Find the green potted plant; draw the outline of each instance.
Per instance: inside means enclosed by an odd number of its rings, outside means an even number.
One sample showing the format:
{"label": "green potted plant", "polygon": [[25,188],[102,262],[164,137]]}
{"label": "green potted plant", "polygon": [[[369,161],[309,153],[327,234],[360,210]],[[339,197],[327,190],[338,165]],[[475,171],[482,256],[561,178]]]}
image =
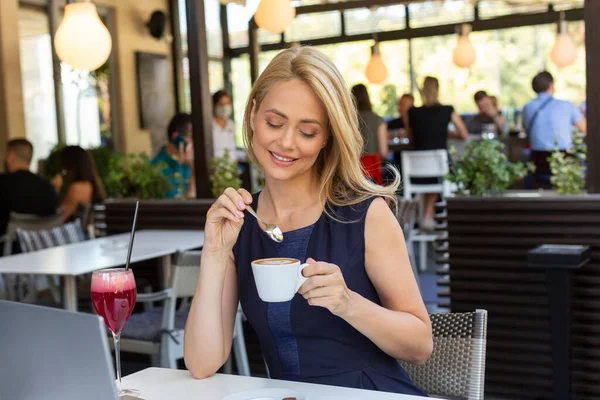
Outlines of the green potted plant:
{"label": "green potted plant", "polygon": [[164,176],[162,172],[164,165],[152,165],[149,158],[144,152],[138,155],[131,154],[127,156],[115,157],[110,160],[110,165],[108,174],[104,183],[106,192],[108,197],[117,198],[136,198],[142,200],[164,198],[171,188],[168,178]]}
{"label": "green potted plant", "polygon": [[574,195],[581,194],[585,186],[585,173],[586,155],[587,147],[584,141],[583,135],[576,131],[573,135],[573,147],[565,152],[561,151],[557,148],[548,159],[552,175],[550,181],[557,192],[562,195]]}
{"label": "green potted plant", "polygon": [[221,157],[215,157],[211,162],[212,171],[209,178],[212,186],[212,193],[215,198],[219,197],[227,187],[231,187],[237,189],[241,187],[242,183],[236,162],[232,160],[229,154],[229,150],[225,149],[224,155]]}
{"label": "green potted plant", "polygon": [[449,152],[452,159],[449,173],[446,179],[457,186],[456,195],[484,196],[499,195],[505,192],[516,180],[521,179],[527,175],[528,171],[533,171],[535,167],[532,163],[523,164],[510,162],[505,152],[504,144],[496,140],[484,140],[468,143],[461,158],[456,157],[456,151],[452,147]]}

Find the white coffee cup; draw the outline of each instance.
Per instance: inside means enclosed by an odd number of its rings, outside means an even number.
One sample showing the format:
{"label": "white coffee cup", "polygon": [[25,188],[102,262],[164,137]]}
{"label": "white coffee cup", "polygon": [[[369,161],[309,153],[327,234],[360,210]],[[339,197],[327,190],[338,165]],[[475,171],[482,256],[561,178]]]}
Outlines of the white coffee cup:
{"label": "white coffee cup", "polygon": [[265,302],[283,302],[291,300],[302,285],[307,279],[302,274],[302,270],[309,264],[301,264],[298,259],[290,258],[266,258],[257,260],[251,263],[255,281],[259,297]]}

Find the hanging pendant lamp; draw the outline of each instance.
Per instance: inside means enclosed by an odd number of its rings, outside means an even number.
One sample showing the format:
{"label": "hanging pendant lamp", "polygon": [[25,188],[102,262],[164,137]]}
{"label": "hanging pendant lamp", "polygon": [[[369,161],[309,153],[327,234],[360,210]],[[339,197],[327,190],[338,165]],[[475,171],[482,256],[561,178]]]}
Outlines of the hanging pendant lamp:
{"label": "hanging pendant lamp", "polygon": [[474,49],[469,39],[469,34],[471,31],[471,26],[467,24],[463,24],[459,26],[458,31],[459,36],[458,37],[456,46],[453,52],[453,61],[456,66],[463,68],[468,68],[475,62],[476,58],[476,54]]}
{"label": "hanging pendant lamp", "polygon": [[371,57],[365,71],[365,74],[369,82],[376,84],[379,84],[386,80],[388,76],[388,72],[387,68],[383,62],[381,58],[379,47],[379,42],[376,41],[371,50]]}
{"label": "hanging pendant lamp", "polygon": [[91,2],[79,2],[65,5],[64,17],[55,34],[54,45],[59,59],[75,69],[93,71],[103,65],[110,55],[112,44],[110,33],[99,17],[95,4]]}
{"label": "hanging pendant lamp", "polygon": [[264,29],[273,34],[279,34],[285,31],[291,24],[296,14],[296,10],[293,6],[290,0],[261,0],[259,5],[254,15],[255,21],[259,28]]}
{"label": "hanging pendant lamp", "polygon": [[564,18],[564,12],[561,12],[558,24],[558,30],[555,42],[550,53],[550,57],[554,64],[559,67],[564,67],[573,63],[577,57],[577,48],[571,37],[568,33],[567,26],[567,22]]}

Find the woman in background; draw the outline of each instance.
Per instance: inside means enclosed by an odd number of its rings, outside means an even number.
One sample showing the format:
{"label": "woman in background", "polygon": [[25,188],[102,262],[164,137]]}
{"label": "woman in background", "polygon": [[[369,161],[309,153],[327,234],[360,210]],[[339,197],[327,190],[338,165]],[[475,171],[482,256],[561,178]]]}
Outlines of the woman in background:
{"label": "woman in background", "polygon": [[[422,107],[412,107],[408,113],[408,133],[415,150],[430,150],[447,149],[447,142],[448,138],[467,140],[468,134],[467,129],[461,118],[456,112],[452,106],[439,104],[439,83],[437,79],[429,76],[425,78],[421,92],[423,103]],[[426,193],[424,197],[423,219],[420,224],[421,229],[429,231],[434,229],[435,225],[433,218],[434,204],[438,196],[438,193]],[[456,126],[456,131],[450,131],[448,127],[451,121]],[[423,181],[421,183],[437,183],[437,179],[433,182]]]}
{"label": "woman in background", "polygon": [[62,206],[64,209],[64,220],[67,221],[73,219],[80,206],[90,205],[102,202],[106,196],[103,186],[98,176],[94,161],[88,152],[79,146],[67,146],[61,152],[61,156],[62,172],[54,177],[52,182],[59,194],[64,183],[63,178],[69,183],[62,201]]}
{"label": "woman in background", "polygon": [[212,122],[213,130],[213,153],[214,157],[223,157],[226,148],[229,150],[229,154],[232,159],[236,161],[243,161],[244,157],[242,152],[237,150],[235,134],[235,125],[231,117],[233,111],[231,98],[228,92],[220,90],[213,94],[212,100],[213,106],[213,118]]}
{"label": "woman in background", "polygon": [[387,126],[382,118],[372,111],[372,106],[366,85],[359,84],[352,87],[351,92],[355,99],[358,113],[360,134],[363,138],[364,143],[363,154],[379,154],[382,160],[386,159],[388,152],[388,137]]}

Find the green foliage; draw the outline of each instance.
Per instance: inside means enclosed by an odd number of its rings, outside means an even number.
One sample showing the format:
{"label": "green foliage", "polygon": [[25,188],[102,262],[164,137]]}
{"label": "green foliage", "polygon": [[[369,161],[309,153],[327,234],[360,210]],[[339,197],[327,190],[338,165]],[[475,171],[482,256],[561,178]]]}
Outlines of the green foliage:
{"label": "green foliage", "polygon": [[108,80],[110,76],[110,65],[108,61],[107,60],[104,64],[97,69],[89,72],[89,78],[93,81]]}
{"label": "green foliage", "polygon": [[[534,171],[534,166],[531,162],[526,165],[510,162],[504,151],[504,144],[496,140],[483,140],[476,142],[471,142],[467,144],[464,155],[461,159],[453,158],[447,180],[459,186],[456,194],[461,195],[481,196],[501,194],[515,181],[524,177],[528,171]],[[455,149],[451,148],[450,153],[451,157],[455,155]]]}
{"label": "green foliage", "polygon": [[395,117],[397,114],[397,102],[398,98],[397,91],[395,86],[390,84],[386,84],[381,90],[379,94],[380,101],[380,105],[373,110],[380,116],[383,117]]}
{"label": "green foliage", "polygon": [[88,149],[88,151],[94,160],[94,161],[98,175],[103,182],[105,181],[110,171],[111,160],[120,157],[119,153],[106,147],[97,147]]}
{"label": "green foliage", "polygon": [[216,198],[220,196],[226,188],[231,187],[237,189],[241,187],[242,181],[240,178],[240,174],[237,168],[237,163],[231,159],[228,149],[225,149],[224,155],[221,157],[215,157],[211,162],[212,173],[209,178],[212,185],[212,193]]}
{"label": "green foliage", "polygon": [[[162,175],[163,166],[152,165],[147,155],[142,154],[138,156],[130,155],[126,157],[106,147],[88,148],[88,151],[94,160],[99,177],[109,198],[128,197],[136,197],[140,199],[149,199],[164,198],[171,187],[167,178]],[[51,151],[44,164],[44,177],[51,179],[62,171],[60,152],[65,146],[57,144]],[[70,182],[65,182],[63,189],[67,188]]]}
{"label": "green foliage", "polygon": [[133,197],[141,200],[163,198],[165,197],[172,187],[167,177],[164,176],[162,172],[165,167],[164,165],[152,165],[149,158],[144,152],[138,155],[131,154],[127,156],[123,156],[115,157],[110,160],[109,172],[104,183],[107,196],[115,198],[124,197]]}
{"label": "green foliage", "polygon": [[53,147],[48,156],[45,160],[43,170],[43,175],[46,179],[50,180],[56,175],[60,173],[62,169],[60,153],[65,146],[60,144],[58,144]]}
{"label": "green foliage", "polygon": [[566,154],[558,149],[555,150],[548,159],[552,173],[551,182],[553,186],[559,194],[568,195],[580,194],[585,186],[585,168],[587,147],[584,142],[583,135],[578,132],[573,132],[573,148],[566,151]]}

